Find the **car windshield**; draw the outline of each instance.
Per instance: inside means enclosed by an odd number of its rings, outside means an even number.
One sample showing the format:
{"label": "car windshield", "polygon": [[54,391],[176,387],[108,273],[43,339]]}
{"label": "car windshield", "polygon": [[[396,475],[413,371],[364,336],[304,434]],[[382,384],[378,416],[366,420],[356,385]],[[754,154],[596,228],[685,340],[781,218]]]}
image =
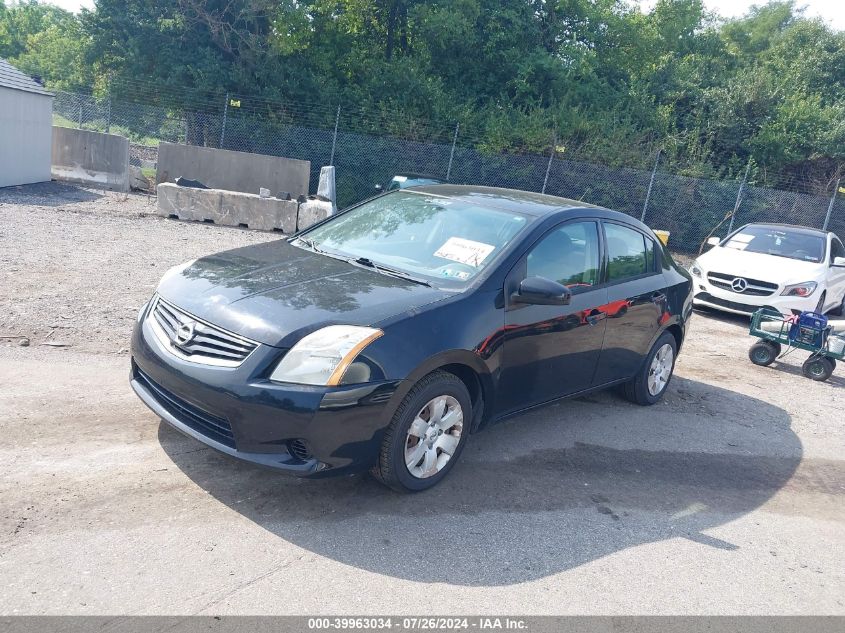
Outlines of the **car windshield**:
{"label": "car windshield", "polygon": [[782,227],[755,226],[751,225],[743,228],[728,238],[723,247],[749,252],[766,254],[817,263],[823,262],[825,252],[825,241],[824,236],[792,230]]}
{"label": "car windshield", "polygon": [[294,240],[328,253],[366,259],[378,266],[387,266],[412,275],[456,282],[467,282],[489,265],[506,246],[527,224],[527,217],[521,214],[477,206],[463,201],[430,194],[403,190],[369,201],[303,234],[304,240]]}

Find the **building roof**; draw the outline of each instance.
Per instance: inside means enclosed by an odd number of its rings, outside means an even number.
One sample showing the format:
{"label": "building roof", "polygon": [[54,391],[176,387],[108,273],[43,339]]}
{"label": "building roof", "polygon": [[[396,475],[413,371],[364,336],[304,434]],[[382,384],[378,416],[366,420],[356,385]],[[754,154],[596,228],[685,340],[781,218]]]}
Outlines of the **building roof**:
{"label": "building roof", "polygon": [[0,58],[0,88],[8,88],[28,92],[40,94],[52,97],[54,94],[46,90],[29,76],[15,68],[4,59]]}

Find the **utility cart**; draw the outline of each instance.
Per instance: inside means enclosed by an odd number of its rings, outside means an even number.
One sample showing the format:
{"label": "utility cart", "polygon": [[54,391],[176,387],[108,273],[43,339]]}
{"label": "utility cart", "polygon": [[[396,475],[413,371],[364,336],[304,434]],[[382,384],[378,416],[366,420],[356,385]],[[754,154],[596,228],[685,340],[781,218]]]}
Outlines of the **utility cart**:
{"label": "utility cart", "polygon": [[752,315],[750,334],[760,339],[749,348],[749,358],[756,365],[766,366],[798,349],[809,351],[810,355],[803,364],[802,371],[803,375],[813,380],[824,381],[830,377],[836,366],[836,361],[845,359],[845,333],[834,333],[825,316],[817,313],[807,312],[792,316],[786,316],[770,308],[762,308]]}

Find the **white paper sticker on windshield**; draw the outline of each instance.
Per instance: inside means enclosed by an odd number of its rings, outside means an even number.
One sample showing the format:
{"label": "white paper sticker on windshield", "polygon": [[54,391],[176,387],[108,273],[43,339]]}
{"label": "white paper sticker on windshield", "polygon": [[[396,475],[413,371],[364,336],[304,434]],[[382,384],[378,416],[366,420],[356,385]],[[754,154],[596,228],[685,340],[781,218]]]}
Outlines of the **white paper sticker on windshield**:
{"label": "white paper sticker on windshield", "polygon": [[402,183],[407,181],[407,177],[405,176],[395,175],[392,180],[396,182]]}
{"label": "white paper sticker on windshield", "polygon": [[735,235],[731,238],[731,241],[744,242],[749,242],[753,240],[754,236],[750,234],[739,233]]}
{"label": "white paper sticker on windshield", "polygon": [[475,267],[478,267],[495,248],[495,246],[479,242],[456,237],[450,237],[434,254],[435,256]]}

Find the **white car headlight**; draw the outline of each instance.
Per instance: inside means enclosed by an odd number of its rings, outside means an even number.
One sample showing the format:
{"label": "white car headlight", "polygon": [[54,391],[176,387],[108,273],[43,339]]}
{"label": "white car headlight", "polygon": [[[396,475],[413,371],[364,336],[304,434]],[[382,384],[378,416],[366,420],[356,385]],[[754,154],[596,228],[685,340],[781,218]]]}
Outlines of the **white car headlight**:
{"label": "white car headlight", "polygon": [[698,260],[695,260],[690,268],[691,274],[696,277],[703,277],[703,270]]}
{"label": "white car headlight", "polygon": [[790,285],[785,287],[781,294],[787,296],[791,296],[806,297],[811,295],[816,289],[818,284],[812,281],[811,281]]}
{"label": "white car headlight", "polygon": [[346,325],[335,325],[325,327],[305,336],[286,354],[273,371],[270,377],[271,381],[324,386],[335,386],[339,384],[347,368],[362,350],[370,343],[384,334],[382,330],[366,327]]}

